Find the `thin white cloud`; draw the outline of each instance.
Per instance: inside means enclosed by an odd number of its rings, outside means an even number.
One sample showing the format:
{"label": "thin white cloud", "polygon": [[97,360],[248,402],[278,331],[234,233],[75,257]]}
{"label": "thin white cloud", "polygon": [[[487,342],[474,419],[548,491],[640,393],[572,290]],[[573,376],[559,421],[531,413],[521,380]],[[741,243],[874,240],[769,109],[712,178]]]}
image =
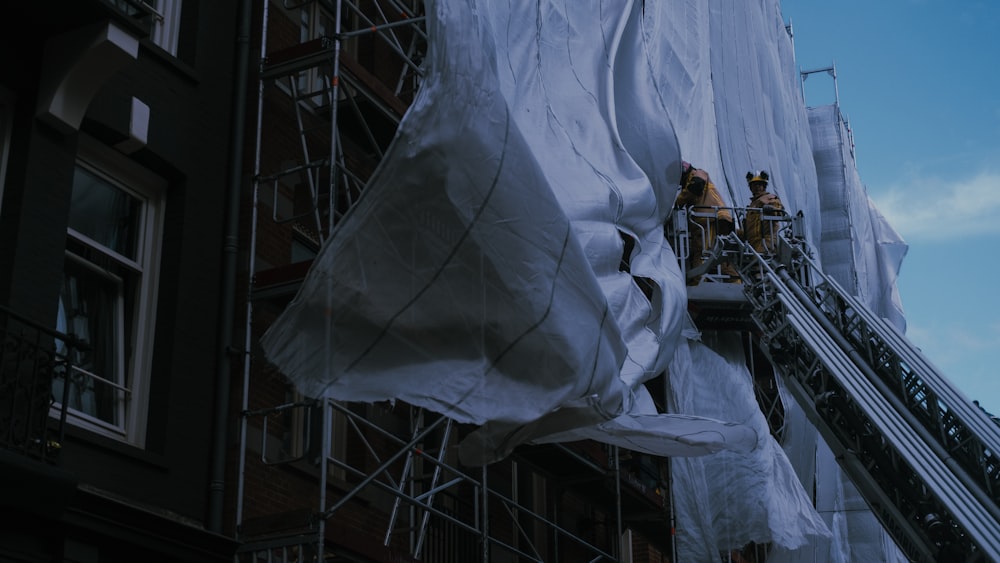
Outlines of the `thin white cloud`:
{"label": "thin white cloud", "polygon": [[906,334],[909,340],[921,349],[922,353],[950,380],[968,397],[988,402],[995,412],[1000,413],[1000,395],[996,392],[998,384],[993,362],[986,360],[1000,344],[1000,324],[994,323],[986,325],[968,326],[955,323],[936,323],[933,327],[921,326],[908,322]]}
{"label": "thin white cloud", "polygon": [[919,326],[911,324],[907,325],[907,336],[914,343],[921,347],[925,355],[941,368],[958,366],[971,357],[982,357],[983,352],[997,346],[1000,333],[995,326],[982,327],[982,326],[971,327],[963,325],[939,323],[932,327]]}
{"label": "thin white cloud", "polygon": [[948,176],[927,176],[911,178],[907,183],[894,185],[871,196],[878,209],[895,229],[907,242],[951,240],[968,236],[1000,234],[1000,173],[990,171],[963,175],[960,171]]}

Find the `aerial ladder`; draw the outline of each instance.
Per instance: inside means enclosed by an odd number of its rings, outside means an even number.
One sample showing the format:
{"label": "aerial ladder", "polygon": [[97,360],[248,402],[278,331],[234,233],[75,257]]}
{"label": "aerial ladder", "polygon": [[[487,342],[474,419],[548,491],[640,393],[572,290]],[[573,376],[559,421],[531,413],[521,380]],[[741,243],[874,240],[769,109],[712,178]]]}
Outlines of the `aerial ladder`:
{"label": "aerial ladder", "polygon": [[[727,260],[738,269],[742,284],[706,284],[742,288],[759,347],[817,429],[881,523],[910,561],[1000,562],[1000,427],[987,412],[967,399],[896,327],[881,318],[818,268],[804,239],[801,214],[772,218],[776,242],[763,255],[734,233],[716,238],[698,271],[687,272],[691,278],[702,276],[721,260]],[[687,220],[691,214],[715,215],[711,211],[686,209],[675,212],[674,225],[695,225]],[[675,247],[686,248],[682,231]],[[736,210],[733,215],[745,215],[748,210]]]}

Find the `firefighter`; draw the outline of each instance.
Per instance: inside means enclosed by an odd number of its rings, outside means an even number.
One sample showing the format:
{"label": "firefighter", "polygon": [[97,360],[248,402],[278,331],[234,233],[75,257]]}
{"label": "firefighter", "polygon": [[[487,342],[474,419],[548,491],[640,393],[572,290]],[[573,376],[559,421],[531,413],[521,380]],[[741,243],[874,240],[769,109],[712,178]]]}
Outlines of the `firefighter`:
{"label": "firefighter", "polygon": [[[733,232],[734,226],[732,212],[728,209],[706,171],[694,167],[686,162],[682,162],[681,189],[675,201],[676,208],[689,208],[689,244],[690,254],[688,266],[689,270],[702,265],[704,261],[703,252],[713,247],[717,235],[725,235]],[[737,271],[728,261],[720,262],[721,273],[727,276],[724,281],[738,283],[740,279]],[[688,285],[697,285],[700,279],[688,280]]]}
{"label": "firefighter", "polygon": [[764,220],[763,216],[778,216],[784,214],[783,206],[779,197],[767,191],[769,179],[768,173],[764,170],[747,172],[746,178],[751,194],[751,200],[746,213],[744,229],[740,236],[751,245],[759,254],[771,254],[775,251],[779,226],[777,221]]}

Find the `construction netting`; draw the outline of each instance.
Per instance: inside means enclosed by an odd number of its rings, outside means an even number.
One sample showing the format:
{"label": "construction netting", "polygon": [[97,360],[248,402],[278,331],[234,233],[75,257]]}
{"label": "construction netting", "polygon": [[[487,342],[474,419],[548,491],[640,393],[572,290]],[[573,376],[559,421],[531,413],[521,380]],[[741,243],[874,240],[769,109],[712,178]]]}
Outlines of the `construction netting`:
{"label": "construction netting", "polygon": [[[789,458],[815,464],[805,445],[787,454],[772,437],[756,403],[739,333],[698,333],[688,317],[685,281],[662,229],[677,194],[682,159],[708,171],[729,205],[745,205],[750,195],[743,178],[747,170],[766,169],[787,210],[804,212],[809,244],[822,251],[820,186],[791,46],[777,0],[739,3],[716,0],[503,3],[471,0],[427,2],[428,50],[421,87],[390,148],[359,201],[324,244],[297,296],[261,341],[268,358],[306,394],[350,401],[401,400],[480,427],[459,446],[463,462],[478,465],[504,458],[519,444],[589,439],[674,458],[672,474],[681,561],[716,560],[719,552],[759,541],[792,551],[831,537],[830,523],[815,510],[812,495],[814,474]],[[643,383],[667,372],[670,412],[659,413]]]}

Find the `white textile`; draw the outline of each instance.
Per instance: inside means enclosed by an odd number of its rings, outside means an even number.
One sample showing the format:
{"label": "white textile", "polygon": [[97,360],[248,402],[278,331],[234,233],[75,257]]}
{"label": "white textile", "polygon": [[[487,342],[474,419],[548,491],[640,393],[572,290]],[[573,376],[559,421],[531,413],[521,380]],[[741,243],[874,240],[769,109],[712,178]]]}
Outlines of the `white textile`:
{"label": "white textile", "polygon": [[[804,213],[807,241],[819,252],[822,238],[819,186],[795,61],[777,2],[595,0],[582,9],[576,2],[435,1],[427,2],[428,50],[421,87],[393,142],[358,203],[323,246],[297,296],[260,342],[267,356],[306,394],[350,401],[401,400],[481,427],[461,444],[462,461],[475,465],[501,459],[521,443],[590,439],[675,458],[672,480],[680,530],[678,545],[682,561],[718,560],[718,552],[755,540],[794,550],[831,533],[816,513],[783,451],[773,442],[755,402],[740,343],[722,335],[708,345],[682,337],[688,310],[685,284],[662,228],[675,196],[682,157],[709,172],[728,203],[744,205],[748,198],[745,171],[766,168],[788,211]],[[868,269],[897,267],[906,248],[873,209],[871,233],[883,242],[877,261],[862,259]],[[668,369],[673,414],[657,414],[643,383]],[[878,298],[893,302],[894,279],[883,278]]]}
{"label": "white textile", "polygon": [[725,417],[753,427],[763,437],[755,450],[747,455],[724,451],[712,456],[693,458],[675,458],[672,462],[672,492],[678,524],[677,538],[679,559],[685,561],[717,561],[719,552],[738,548],[750,542],[768,543],[791,549],[802,547],[810,540],[829,536],[829,530],[814,508],[784,452],[768,433],[768,425],[754,398],[751,376],[746,366],[742,344],[735,333],[704,333],[705,342],[690,340],[687,347],[682,346],[671,363],[671,398],[677,411],[695,413],[709,417]]}
{"label": "white textile", "polygon": [[[749,451],[757,441],[756,433],[721,420],[657,416],[641,383],[663,372],[677,343],[686,308],[685,286],[662,227],[676,192],[681,152],[650,70],[640,2],[603,2],[597,10],[578,10],[561,3],[501,4],[486,1],[467,3],[431,3],[428,12],[429,47],[425,80],[391,147],[358,204],[324,245],[298,295],[261,341],[268,357],[308,395],[360,401],[399,399],[482,427],[461,446],[466,463],[486,463],[506,456],[517,444],[558,434],[563,439],[574,439],[573,430],[608,423],[596,436],[612,443],[639,444],[664,455],[701,455],[727,448]],[[633,275],[653,284],[648,299]],[[635,243],[630,256],[623,256],[625,238]]]}

